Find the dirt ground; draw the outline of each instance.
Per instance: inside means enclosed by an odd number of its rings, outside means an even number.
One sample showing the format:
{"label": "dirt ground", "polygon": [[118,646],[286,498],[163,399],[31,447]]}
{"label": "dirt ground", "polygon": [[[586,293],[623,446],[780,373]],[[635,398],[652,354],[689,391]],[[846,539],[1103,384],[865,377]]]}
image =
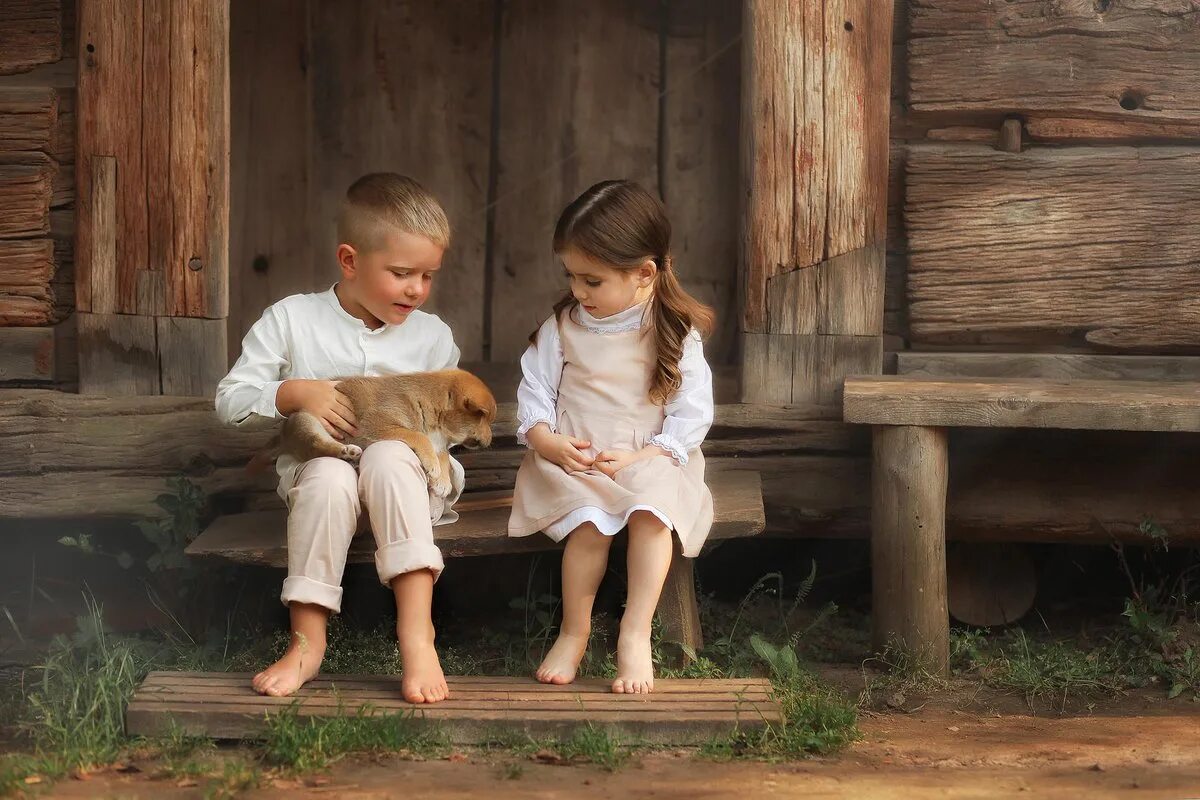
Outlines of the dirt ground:
{"label": "dirt ground", "polygon": [[[546,764],[535,758],[464,750],[441,760],[413,761],[393,757],[345,760],[326,773],[299,779],[266,775],[260,787],[237,795],[248,798],[538,798],[714,798],[739,797],[888,798],[946,798],[1077,797],[1200,798],[1200,703],[1165,700],[1161,692],[1150,692],[1068,715],[1031,713],[1021,698],[988,698],[951,690],[933,699],[907,698],[909,711],[865,712],[859,723],[864,737],[838,756],[785,763],[707,761],[688,751],[659,752],[637,755],[613,774],[591,765]],[[59,797],[185,798],[211,796],[207,782],[155,780],[151,763],[140,772],[100,774],[60,783],[42,796]]]}

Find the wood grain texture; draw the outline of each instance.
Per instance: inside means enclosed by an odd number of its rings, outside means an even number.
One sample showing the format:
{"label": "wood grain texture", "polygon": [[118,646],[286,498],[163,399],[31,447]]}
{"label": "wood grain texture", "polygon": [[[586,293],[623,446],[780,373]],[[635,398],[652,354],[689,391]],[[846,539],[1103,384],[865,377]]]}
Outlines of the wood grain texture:
{"label": "wood grain texture", "polygon": [[494,277],[492,303],[491,359],[516,360],[528,344],[527,337],[551,312],[552,304],[567,290],[562,268],[551,251],[554,223],[565,205],[596,181],[627,177],[657,192],[661,6],[629,0],[595,3],[551,0],[545,3],[507,3],[502,27],[497,188],[495,202]]}
{"label": "wood grain texture", "polygon": [[907,162],[905,222],[909,240],[908,289],[910,329],[913,343],[1039,343],[1139,351],[1200,348],[1200,229],[1193,223],[1200,211],[1200,149],[1171,147],[1035,149],[1019,154],[1001,153],[985,146],[910,146]]}
{"label": "wood grain texture", "polygon": [[[240,563],[281,567],[287,564],[286,511],[251,512],[220,517],[187,547],[188,555],[217,557]],[[532,552],[559,549],[559,544],[544,536],[508,537],[506,533],[510,507],[464,510],[457,522],[434,527],[434,540],[447,558],[517,552]],[[709,539],[714,541],[757,535],[764,527],[761,483],[757,473],[741,471],[731,472],[709,472],[708,481],[713,493],[715,516]],[[368,532],[353,539],[348,557],[349,563],[373,563],[376,548],[374,540]]]}
{"label": "wood grain texture", "polygon": [[1095,430],[1200,432],[1200,382],[1027,379],[925,378],[898,376],[847,378],[844,391],[844,419],[849,422],[879,425],[1058,428]]}
{"label": "wood grain texture", "polygon": [[[317,241],[311,225],[313,138],[309,1],[265,0],[251,3],[231,3],[231,148],[230,309],[228,337],[229,358],[236,361],[242,338],[268,305],[289,295],[328,288],[338,276],[329,242]],[[318,270],[315,252],[325,256]]]}
{"label": "wood grain texture", "polygon": [[674,262],[685,289],[716,310],[716,329],[704,348],[712,363],[732,363],[736,353],[739,312],[737,270],[738,248],[738,116],[730,111],[737,108],[739,94],[741,0],[675,0],[666,4],[665,75],[660,161],[661,189],[672,223]]}
{"label": "wood grain texture", "polygon": [[680,646],[679,657],[674,659],[678,664],[685,665],[693,661],[692,654],[699,652],[704,646],[703,631],[699,611],[694,570],[694,559],[686,558],[674,551],[671,564],[662,589],[656,613],[663,625],[662,635],[663,641]]}
{"label": "wood grain texture", "polygon": [[914,112],[990,111],[1060,116],[1122,118],[1188,122],[1200,122],[1200,84],[1194,79],[1200,68],[1200,11],[1193,3],[1170,0],[1044,3],[1033,0],[993,3],[986,0],[930,0],[909,6],[910,38],[908,43],[909,101]]}
{"label": "wood grain texture", "polygon": [[[416,178],[442,202],[451,224],[453,238],[425,309],[441,315],[451,327],[465,359],[480,359],[483,346],[483,297],[487,194],[490,162],[494,8],[492,0],[429,3],[397,1],[349,4],[328,0],[311,0],[311,62],[314,208],[312,222],[313,280],[323,289],[337,279],[335,217],[346,190],[355,179],[368,172],[395,171]],[[541,86],[534,82],[519,84],[518,92],[545,102]],[[561,50],[546,47],[544,41],[537,49],[561,71]],[[513,3],[514,14],[535,6]],[[532,165],[512,165],[519,174]],[[520,119],[522,135],[529,120]]]}
{"label": "wood grain texture", "polygon": [[1047,353],[959,353],[907,351],[897,353],[897,374],[926,377],[1033,378],[1068,379],[1164,381],[1200,381],[1200,356],[1133,356]]}
{"label": "wood grain texture", "polygon": [[0,382],[49,382],[55,380],[55,330],[51,327],[9,327],[0,329]]}
{"label": "wood grain texture", "polygon": [[772,277],[878,243],[885,239],[891,10],[862,0],[840,0],[829,6],[816,2],[785,4],[756,0],[744,4],[742,86],[743,267],[745,284],[744,329],[749,332],[767,331],[768,283]]}
{"label": "wood grain texture", "polygon": [[827,334],[746,333],[743,338],[743,360],[742,400],[747,403],[788,404],[817,408],[830,419],[840,418],[841,388],[845,375],[860,375],[882,372],[882,337]]}
{"label": "wood grain texture", "polygon": [[160,365],[161,391],[164,395],[212,398],[215,394],[217,385],[229,369],[226,343],[227,321],[181,317],[158,317],[155,321],[157,329],[157,345]]}
{"label": "wood grain texture", "polygon": [[[78,300],[80,310],[223,318],[228,308],[229,139],[228,3],[223,0],[190,0],[184,3],[153,2],[126,4],[111,0],[80,0],[77,164],[80,212],[77,238]],[[116,275],[109,281],[116,307],[91,305],[97,282],[92,276],[97,236],[91,229],[94,222],[92,184],[96,157],[115,159]]]}
{"label": "wood grain texture", "polygon": [[[79,311],[109,313],[134,311],[136,269],[145,269],[148,262],[148,234],[146,214],[146,180],[143,155],[142,120],[144,106],[142,61],[144,48],[143,3],[126,4],[122,13],[118,0],[79,0],[79,63],[76,154],[78,203],[76,238],[76,300]],[[95,203],[108,196],[106,188],[99,193],[92,188],[96,175],[113,175],[112,211],[100,218]],[[101,172],[93,162],[96,158],[113,160],[113,169]],[[111,274],[106,271],[110,266],[124,265]],[[121,226],[109,233],[109,224]],[[165,110],[158,106],[155,112],[162,115]]]}
{"label": "wood grain texture", "polygon": [[891,647],[911,656],[934,675],[949,675],[949,628],[947,612],[946,533],[946,505],[948,470],[946,430],[926,427],[883,426],[875,428],[873,446],[871,533],[872,612],[872,647],[881,652]]}
{"label": "wood grain texture", "polygon": [[49,151],[52,146],[52,137],[58,121],[59,112],[58,91],[50,87],[6,87],[0,84],[0,156],[29,151]]}
{"label": "wood grain texture", "polygon": [[143,316],[79,312],[77,316],[79,360],[79,392],[84,394],[127,396],[161,394],[155,318]]}
{"label": "wood grain texture", "polygon": [[24,155],[0,161],[0,239],[42,236],[49,232],[49,214],[53,190],[55,167],[52,161],[43,155]]}
{"label": "wood grain texture", "polygon": [[17,325],[34,326],[48,324],[53,316],[53,296],[50,286],[54,273],[53,242],[48,239],[22,239],[18,240],[0,240],[0,325]]}
{"label": "wood grain texture", "polygon": [[6,0],[0,18],[0,75],[27,71],[37,66],[58,61],[63,56],[63,5],[61,0]]}
{"label": "wood grain texture", "polygon": [[269,698],[254,694],[248,673],[175,673],[151,672],[138,688],[126,712],[126,725],[131,734],[163,735],[177,724],[191,734],[222,738],[259,737],[266,729],[265,716],[295,705],[297,714],[308,718],[357,714],[364,705],[366,714],[404,714],[416,726],[432,725],[456,744],[492,742],[498,730],[540,736],[568,736],[580,726],[594,726],[618,737],[661,744],[698,744],[737,730],[752,730],[783,719],[767,679],[665,679],[656,681],[654,694],[617,696],[611,692],[609,680],[583,678],[567,686],[543,685],[530,679],[481,676],[448,676],[451,698],[434,706],[416,707],[400,699],[400,676],[321,676],[308,684],[293,698]]}
{"label": "wood grain texture", "polygon": [[[0,471],[0,519],[35,519],[155,516],[159,511],[154,502],[172,476],[184,475],[201,487],[221,508],[281,510],[273,473],[249,478],[242,469],[250,455],[263,446],[271,434],[226,428],[218,422],[207,399],[167,397],[102,397],[26,389],[0,391],[0,450],[12,455]],[[1200,499],[1191,480],[1192,466],[1200,456],[1200,434],[1026,431],[994,441],[997,431],[962,430],[954,434],[948,529],[950,539],[1085,543],[1146,542],[1139,524],[1149,515],[1171,532],[1172,542],[1200,541]],[[794,537],[866,537],[870,492],[869,429],[815,418],[813,408],[724,405],[717,408],[717,421],[704,447],[711,470],[746,470],[761,474],[767,525],[763,535]],[[521,452],[512,440],[515,423],[511,404],[503,409],[495,446],[468,465],[467,486],[472,490],[511,490]]]}
{"label": "wood grain texture", "polygon": [[1200,140],[1200,120],[1189,122],[1160,121],[1152,119],[1124,119],[1118,120],[1063,117],[1038,117],[1027,120],[1025,124],[1026,132],[1032,140],[1051,143],[1135,143],[1153,141],[1182,143]]}

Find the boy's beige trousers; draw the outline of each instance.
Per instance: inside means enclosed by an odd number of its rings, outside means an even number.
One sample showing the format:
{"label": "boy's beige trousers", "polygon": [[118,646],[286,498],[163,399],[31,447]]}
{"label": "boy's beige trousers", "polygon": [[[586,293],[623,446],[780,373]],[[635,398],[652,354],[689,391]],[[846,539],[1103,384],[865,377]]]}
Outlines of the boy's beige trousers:
{"label": "boy's beige trousers", "polygon": [[377,547],[375,561],[379,579],[387,587],[395,576],[419,569],[431,569],[436,579],[444,568],[443,558],[433,539],[433,522],[442,516],[445,501],[430,494],[425,473],[412,449],[399,441],[383,441],[370,444],[363,452],[357,471],[351,463],[328,457],[315,458],[301,465],[286,498],[288,507],[288,576],[284,581],[281,598],[285,605],[294,602],[317,604],[337,613],[340,609],[342,594],[341,582],[350,544],[358,528],[361,511],[366,510]]}

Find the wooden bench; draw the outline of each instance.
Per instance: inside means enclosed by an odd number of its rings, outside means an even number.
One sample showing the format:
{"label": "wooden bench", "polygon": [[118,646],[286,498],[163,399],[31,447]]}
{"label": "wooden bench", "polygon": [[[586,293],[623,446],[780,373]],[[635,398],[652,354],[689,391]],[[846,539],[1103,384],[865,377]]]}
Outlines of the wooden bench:
{"label": "wooden bench", "polygon": [[[561,547],[542,534],[510,539],[506,534],[512,492],[466,493],[455,507],[460,515],[459,521],[434,528],[434,538],[446,558],[543,551]],[[188,555],[221,558],[239,563],[285,567],[287,562],[286,541],[286,510],[281,509],[220,516],[185,549]],[[764,529],[765,521],[760,478],[758,472],[733,470],[710,471],[708,480],[714,497],[715,520],[708,542],[756,535]],[[664,624],[664,637],[697,651],[703,644],[694,584],[693,561],[675,554],[659,605],[659,614]],[[353,541],[348,556],[349,563],[374,563],[375,542],[369,532],[361,532]]]}
{"label": "wooden bench", "polygon": [[961,427],[1200,432],[1200,383],[1103,380],[996,379],[873,376],[845,379],[842,412],[846,422],[873,425],[871,541],[873,593],[873,644],[878,650],[896,642],[923,660],[931,670],[946,675],[949,661],[945,529],[948,472],[947,427]]}

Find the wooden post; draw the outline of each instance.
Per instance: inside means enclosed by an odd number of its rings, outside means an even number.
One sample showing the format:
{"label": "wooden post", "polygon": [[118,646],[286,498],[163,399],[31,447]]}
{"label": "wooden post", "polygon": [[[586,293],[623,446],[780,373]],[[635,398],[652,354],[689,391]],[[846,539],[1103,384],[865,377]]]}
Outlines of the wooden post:
{"label": "wooden post", "polygon": [[[676,550],[660,597],[658,612],[664,625],[663,636],[664,640],[685,645],[694,653],[703,647],[703,637],[695,591],[694,559],[684,557]],[[685,651],[682,661],[686,664],[691,661],[691,656]]]}
{"label": "wooden post", "polygon": [[949,640],[945,543],[945,523],[947,484],[947,442],[945,428],[906,426],[880,426],[874,427],[872,485],[872,644],[879,652],[889,645],[901,647],[932,673],[947,676],[949,668]]}
{"label": "wooden post", "polygon": [[131,4],[118,0],[78,0],[76,304],[79,317],[80,389],[81,393],[136,394],[184,391],[190,394],[211,394],[228,363],[224,320],[228,314],[229,168],[229,0],[148,0]]}
{"label": "wooden post", "polygon": [[830,417],[839,417],[841,381],[847,374],[881,373],[892,4],[881,0],[747,0],[743,6],[742,207],[743,364],[742,401],[775,404],[805,403],[826,406]]}

